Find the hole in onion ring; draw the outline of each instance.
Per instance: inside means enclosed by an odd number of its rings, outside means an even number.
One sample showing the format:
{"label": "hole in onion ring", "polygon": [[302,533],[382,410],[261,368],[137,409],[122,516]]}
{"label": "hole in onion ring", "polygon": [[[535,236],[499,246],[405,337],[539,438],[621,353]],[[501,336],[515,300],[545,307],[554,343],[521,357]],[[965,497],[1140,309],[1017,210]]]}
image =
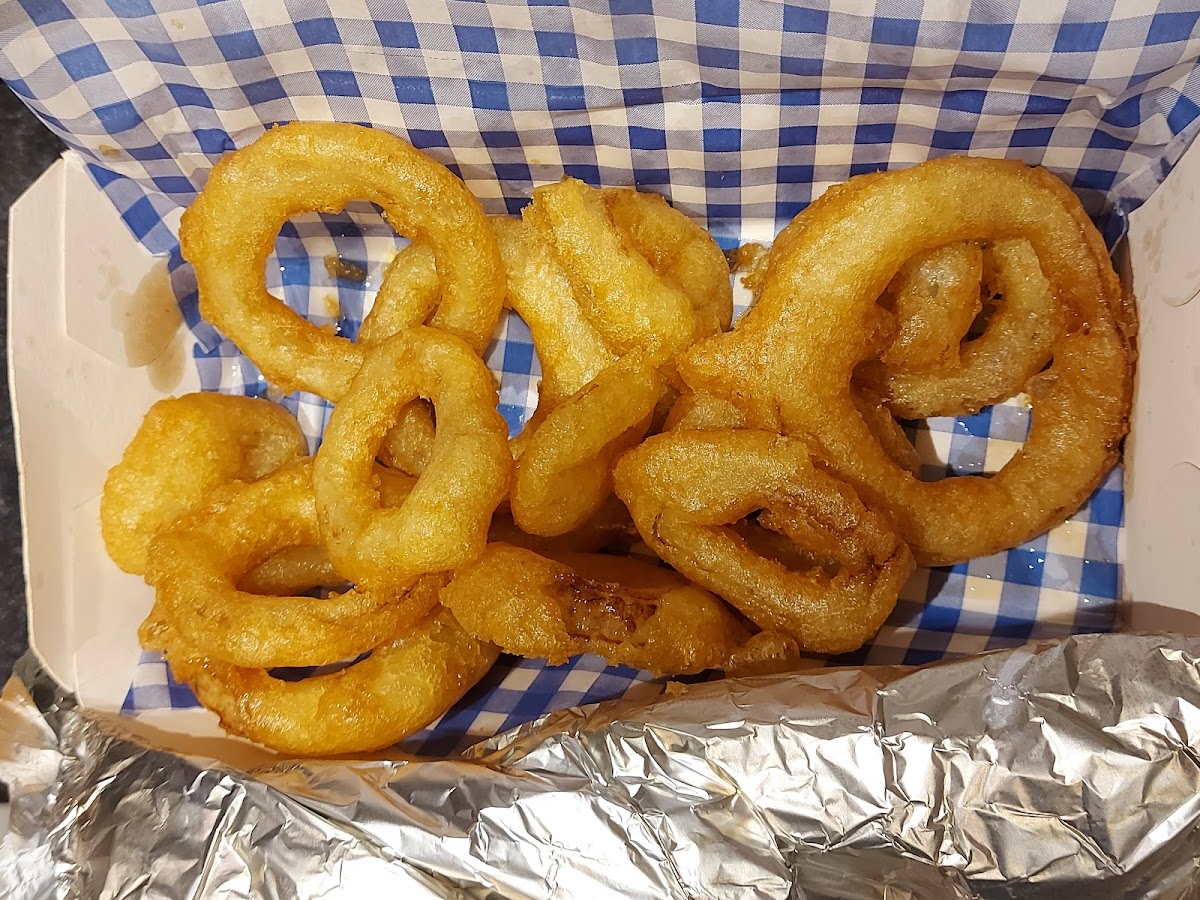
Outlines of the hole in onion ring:
{"label": "hole in onion ring", "polygon": [[1031,411],[1029,402],[1023,394],[1002,403],[987,407],[973,416],[939,417],[922,420],[906,420],[901,422],[904,432],[912,442],[920,462],[918,476],[921,481],[931,483],[961,475],[989,476],[998,473],[1020,450],[1029,432]]}
{"label": "hole in onion ring", "polygon": [[763,510],[757,510],[729,527],[756,553],[780,565],[792,572],[813,572],[819,570],[825,577],[834,578],[841,569],[840,563],[833,558],[814,553],[799,546],[785,535],[763,525],[760,520]]}
{"label": "hole in onion ring", "polygon": [[320,328],[338,336],[355,340],[361,323],[372,307],[387,264],[393,255],[409,243],[389,226],[377,205],[364,201],[352,201],[341,214],[307,213],[290,217],[281,228],[265,270],[268,292]]}
{"label": "hole in onion ring", "polygon": [[372,651],[367,651],[352,658],[325,665],[314,667],[276,667],[267,670],[267,674],[278,680],[286,682],[297,682],[312,677],[330,674],[350,668],[364,661],[371,656]]}

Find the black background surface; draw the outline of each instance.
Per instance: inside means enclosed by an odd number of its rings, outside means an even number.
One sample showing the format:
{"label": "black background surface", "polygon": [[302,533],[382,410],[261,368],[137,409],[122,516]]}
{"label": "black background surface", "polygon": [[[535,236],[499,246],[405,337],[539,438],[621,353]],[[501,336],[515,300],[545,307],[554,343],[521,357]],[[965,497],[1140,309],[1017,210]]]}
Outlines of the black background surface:
{"label": "black background surface", "polygon": [[[17,474],[7,375],[7,344],[6,340],[0,350],[3,360],[0,370],[0,685],[8,679],[15,661],[27,649],[27,639]],[[11,204],[63,151],[63,143],[28,111],[6,86],[0,86],[0,316],[7,336],[8,211]]]}

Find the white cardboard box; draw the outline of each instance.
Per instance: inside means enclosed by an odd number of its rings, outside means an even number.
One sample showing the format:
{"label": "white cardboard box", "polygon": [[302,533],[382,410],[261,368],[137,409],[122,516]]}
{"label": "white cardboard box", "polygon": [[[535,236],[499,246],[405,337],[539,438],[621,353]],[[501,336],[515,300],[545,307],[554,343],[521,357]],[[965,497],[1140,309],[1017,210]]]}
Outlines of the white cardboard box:
{"label": "white cardboard box", "polygon": [[[140,654],[135,631],[152,604],[153,593],[139,578],[121,573],[104,552],[98,526],[98,499],[106,470],[118,459],[152,401],[199,388],[188,334],[174,308],[163,260],[154,258],[131,237],[109,200],[92,183],[78,157],[69,152],[15,203],[10,218],[9,361],[20,480],[31,645],[53,675],[92,709],[119,711]],[[1200,228],[1200,150],[1194,146],[1156,194],[1132,216],[1128,258],[1141,313],[1140,368],[1127,468],[1124,618],[1133,629],[1200,631],[1200,556],[1197,535],[1200,505],[1200,302],[1191,302],[1200,287],[1200,254],[1192,244]],[[212,713],[192,710],[142,714],[136,727],[155,731],[160,741],[188,750],[230,755],[249,746],[223,737]]]}

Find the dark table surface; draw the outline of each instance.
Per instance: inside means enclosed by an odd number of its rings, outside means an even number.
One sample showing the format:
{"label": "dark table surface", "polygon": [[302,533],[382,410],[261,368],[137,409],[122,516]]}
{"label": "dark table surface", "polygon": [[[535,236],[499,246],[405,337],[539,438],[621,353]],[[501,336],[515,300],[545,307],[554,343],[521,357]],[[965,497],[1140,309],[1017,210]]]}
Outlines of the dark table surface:
{"label": "dark table surface", "polygon": [[[0,685],[9,678],[15,660],[27,649],[27,639],[21,545],[21,530],[15,450],[8,391],[7,362],[5,357],[0,365]],[[20,195],[63,151],[62,142],[34,117],[6,87],[0,87],[0,316],[7,334],[7,290],[8,208]],[[0,352],[6,356],[6,342]]]}

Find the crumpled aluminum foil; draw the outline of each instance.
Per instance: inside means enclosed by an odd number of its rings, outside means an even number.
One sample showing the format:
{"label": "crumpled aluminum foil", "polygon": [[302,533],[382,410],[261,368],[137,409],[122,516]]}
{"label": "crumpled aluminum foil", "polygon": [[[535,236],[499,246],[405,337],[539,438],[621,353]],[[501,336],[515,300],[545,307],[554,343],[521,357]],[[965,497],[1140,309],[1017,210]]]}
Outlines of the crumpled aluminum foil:
{"label": "crumpled aluminum foil", "polygon": [[713,898],[1179,898],[1200,896],[1200,638],[1092,634],[913,669],[863,668],[724,681],[673,689],[652,703],[605,703],[591,710],[553,714],[476,748],[463,759],[439,761],[298,761],[245,773],[213,761],[175,756],[135,742],[117,718],[80,710],[28,662],[0,699],[0,778],[13,786],[12,830],[0,849],[0,893],[7,897],[300,898],[360,897]]}

